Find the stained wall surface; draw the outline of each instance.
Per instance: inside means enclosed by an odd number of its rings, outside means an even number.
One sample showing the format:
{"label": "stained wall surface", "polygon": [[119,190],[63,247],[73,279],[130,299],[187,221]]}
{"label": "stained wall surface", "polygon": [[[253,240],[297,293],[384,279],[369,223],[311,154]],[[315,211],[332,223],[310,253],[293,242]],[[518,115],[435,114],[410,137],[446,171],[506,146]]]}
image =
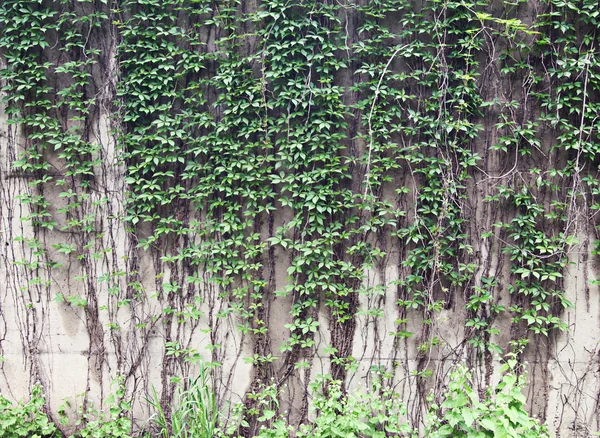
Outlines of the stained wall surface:
{"label": "stained wall surface", "polygon": [[[422,428],[429,390],[443,390],[453,366],[464,361],[474,372],[474,384],[481,393],[497,380],[502,358],[520,339],[525,348],[517,356],[527,373],[526,393],[531,412],[547,423],[556,437],[591,436],[599,430],[600,364],[600,308],[595,247],[598,122],[594,110],[600,89],[598,65],[584,63],[579,75],[555,76],[564,58],[526,52],[524,46],[538,47],[540,31],[555,36],[552,25],[538,25],[544,12],[553,11],[567,21],[576,19],[553,2],[525,2],[513,8],[495,1],[487,5],[433,7],[424,1],[422,18],[465,33],[448,39],[448,51],[425,46],[427,73],[414,60],[415,40],[428,44],[443,33],[414,38],[419,25],[405,19],[422,5],[402,3],[374,18],[373,5],[330,5],[333,12],[301,4],[293,7],[240,2],[229,20],[263,10],[273,14],[261,21],[240,21],[234,31],[213,24],[221,3],[192,19],[182,13],[168,24],[188,31],[182,50],[205,55],[205,74],[220,79],[207,87],[206,102],[199,103],[181,53],[172,56],[176,79],[160,91],[186,89],[172,99],[163,113],[178,118],[182,132],[167,152],[149,153],[162,141],[139,134],[160,128],[158,111],[135,119],[134,93],[118,84],[153,76],[136,76],[135,64],[149,63],[134,46],[149,35],[128,36],[127,31],[140,26],[143,7],[132,1],[123,13],[108,6],[73,3],[72,13],[84,17],[95,6],[106,13],[86,44],[100,50],[84,90],[95,97],[82,116],[59,105],[48,111],[66,133],[71,126],[87,148],[82,154],[91,165],[87,174],[73,174],[75,156],[33,134],[48,129],[6,113],[23,102],[9,100],[16,79],[4,72],[5,100],[0,109],[0,393],[14,399],[26,397],[35,383],[43,385],[53,419],[64,400],[102,405],[116,376],[122,376],[134,404],[136,427],[147,427],[149,414],[146,402],[155,387],[165,405],[173,399],[172,377],[194,377],[200,362],[214,364],[212,382],[221,405],[249,401],[248,394],[272,382],[292,423],[308,418],[308,384],[328,372],[351,388],[365,387],[375,371],[386,373],[407,406],[408,419]],[[298,67],[291,73],[274,58],[297,41],[325,34],[338,45],[330,54],[348,64],[332,71]],[[151,204],[157,215],[152,221],[133,221],[143,188],[139,178],[155,181],[139,169],[160,155],[176,159],[151,170],[175,172],[159,191],[149,187],[148,193],[178,193],[168,202]],[[315,206],[342,205],[342,214],[323,212],[326,224],[340,224],[356,233],[332,239],[319,262],[309,257],[327,232],[313,231],[305,188],[313,184],[322,196]],[[234,242],[245,251],[234,252],[229,231],[214,223],[228,224],[224,205],[240,205],[233,215],[242,222],[249,195],[239,194],[265,180],[271,192],[259,201],[270,208],[254,210],[239,235],[255,237]],[[69,82],[54,70],[79,54],[54,51],[59,44],[36,51],[37,62],[50,62],[45,80],[52,89],[43,94],[55,103]],[[253,120],[231,121],[231,110],[245,101],[256,107],[255,118],[285,120],[245,134],[242,130]],[[336,169],[335,155],[345,159],[327,187],[316,177],[305,184],[301,178],[315,169]],[[295,36],[273,36],[285,24],[305,15],[314,21]],[[221,39],[238,34],[240,64],[228,65]],[[186,104],[214,119],[214,124],[191,129]],[[582,35],[590,24],[578,22],[574,38],[589,49],[577,55],[595,57],[598,49]],[[323,120],[328,105],[314,97],[321,92],[345,108],[342,115]],[[252,156],[247,169],[253,180],[235,181],[236,156]],[[576,88],[571,120],[557,104],[569,90],[565,83]],[[32,159],[31,148],[38,148],[44,168],[15,167],[15,162]],[[546,265],[562,263],[561,278],[534,278]],[[545,107],[574,122],[558,126],[541,119]],[[306,87],[298,96],[314,103],[305,106],[289,97],[292,79]],[[524,55],[511,63],[500,55],[517,40]],[[314,273],[324,273],[325,280],[312,290],[302,289]],[[171,231],[149,240],[163,224],[156,217],[171,219]],[[547,240],[551,249],[533,253],[521,245],[529,238],[537,249]],[[382,55],[360,52],[361,44],[388,48]],[[503,71],[521,59],[532,64],[530,70]],[[219,188],[205,196],[198,187],[211,179]],[[292,138],[289,132],[321,123],[326,125]],[[2,11],[3,20],[15,20],[12,1]],[[304,138],[323,134],[323,151]],[[475,309],[467,304],[489,291],[488,300]],[[566,138],[561,130],[578,125],[580,136]],[[249,77],[227,89],[227,75]],[[293,164],[321,153],[327,157],[297,167]],[[301,196],[285,188],[284,175],[291,178]],[[0,46],[5,68],[19,71]],[[468,14],[474,10],[480,15],[444,21],[453,14]],[[475,92],[481,111],[467,109]],[[228,271],[228,259],[249,262]],[[372,19],[382,28],[365,30],[364,23]],[[34,7],[68,11],[49,2]],[[427,84],[423,78],[433,71],[441,77]],[[344,293],[328,288],[337,282],[348,288]],[[203,168],[192,178],[184,176],[196,165]],[[328,53],[324,38],[314,53]],[[543,316],[545,322],[532,322],[523,315]],[[535,269],[518,257],[538,259]],[[176,14],[167,2],[155,8]],[[542,213],[530,215],[533,199]],[[190,45],[194,37],[203,42],[198,49]],[[354,200],[341,202],[344,193],[352,193]],[[390,222],[376,222],[374,211]],[[295,149],[304,153],[286,162]],[[368,256],[362,255],[359,244],[369,248]],[[36,105],[20,114],[36,114]],[[394,34],[375,38],[384,29]],[[469,47],[472,34],[481,40]],[[426,265],[410,264],[421,257]],[[158,59],[166,54],[148,50]],[[439,125],[449,119],[457,125]]]}

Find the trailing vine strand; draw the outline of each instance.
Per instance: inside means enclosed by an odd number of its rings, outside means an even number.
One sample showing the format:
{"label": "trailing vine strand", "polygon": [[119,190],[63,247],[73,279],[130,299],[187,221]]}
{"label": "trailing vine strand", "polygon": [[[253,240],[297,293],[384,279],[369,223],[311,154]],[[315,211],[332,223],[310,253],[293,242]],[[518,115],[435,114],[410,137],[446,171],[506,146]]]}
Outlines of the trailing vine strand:
{"label": "trailing vine strand", "polygon": [[[264,426],[272,426],[284,411],[294,424],[309,421],[310,384],[326,373],[345,391],[363,374],[404,388],[410,422],[422,426],[429,388],[441,388],[448,379],[447,363],[466,358],[479,377],[479,392],[491,384],[495,355],[506,353],[549,360],[558,337],[571,328],[563,313],[574,306],[564,278],[578,248],[585,262],[599,253],[597,239],[600,71],[597,3],[557,0],[504,2],[379,0],[374,2],[265,0],[256,4],[242,0],[84,0],[70,1],[4,0],[0,6],[3,103],[10,127],[1,174],[3,239],[10,248],[3,265],[31,385],[53,385],[40,352],[55,342],[45,340],[58,315],[83,322],[88,340],[86,389],[108,390],[106,376],[122,375],[126,390],[120,397],[151,398],[150,369],[160,368],[160,406],[167,409],[174,397],[177,377],[192,375],[200,363],[209,365],[218,406],[234,411],[228,428],[252,437]],[[5,354],[9,313],[1,312],[0,354]],[[586,298],[597,281],[586,274]]]}

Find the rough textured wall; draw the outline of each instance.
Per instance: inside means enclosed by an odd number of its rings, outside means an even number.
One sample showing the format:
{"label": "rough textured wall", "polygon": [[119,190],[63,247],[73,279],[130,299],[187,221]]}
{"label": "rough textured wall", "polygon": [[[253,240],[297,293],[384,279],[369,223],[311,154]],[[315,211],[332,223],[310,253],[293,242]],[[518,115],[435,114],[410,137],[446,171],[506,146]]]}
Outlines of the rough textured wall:
{"label": "rough textured wall", "polygon": [[200,361],[214,364],[213,384],[223,407],[227,400],[253,405],[249,394],[272,382],[293,423],[307,419],[308,383],[327,372],[353,388],[380,371],[403,395],[411,422],[421,425],[428,391],[442,389],[451,365],[464,359],[474,371],[481,394],[492,383],[501,355],[525,346],[518,359],[527,362],[530,408],[560,436],[587,436],[598,429],[599,315],[595,248],[597,199],[599,67],[595,5],[585,2],[312,2],[127,1],[53,2],[5,0],[0,7],[3,101],[0,117],[1,258],[0,305],[1,392],[19,399],[38,381],[45,387],[53,416],[64,398],[85,392],[82,403],[104,400],[114,378],[121,374],[135,403],[138,426],[144,427],[144,400],[156,385],[166,407],[173,396],[172,376],[193,376]]}

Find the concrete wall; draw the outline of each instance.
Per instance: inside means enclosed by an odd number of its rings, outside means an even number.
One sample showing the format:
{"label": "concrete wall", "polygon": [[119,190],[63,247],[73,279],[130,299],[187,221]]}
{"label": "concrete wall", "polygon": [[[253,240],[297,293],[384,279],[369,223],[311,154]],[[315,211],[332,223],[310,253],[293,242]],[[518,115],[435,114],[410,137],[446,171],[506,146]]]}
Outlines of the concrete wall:
{"label": "concrete wall", "polygon": [[[50,183],[40,187],[52,204],[49,210],[59,226],[51,230],[35,228],[25,218],[31,210],[20,198],[37,190],[28,185],[36,177],[13,169],[12,165],[27,141],[18,126],[10,125],[0,104],[0,356],[0,393],[14,399],[26,397],[35,382],[44,386],[53,418],[64,399],[86,393],[76,402],[101,404],[111,390],[111,381],[118,375],[124,376],[129,394],[134,397],[136,422],[143,428],[148,418],[146,401],[155,386],[165,401],[172,396],[171,376],[193,376],[197,368],[189,354],[169,355],[168,343],[178,342],[182,349],[194,349],[204,360],[222,363],[214,372],[214,384],[221,403],[242,401],[263,366],[286,385],[281,397],[292,421],[304,416],[307,383],[331,369],[331,356],[324,351],[332,336],[331,316],[323,305],[317,313],[320,324],[313,357],[307,357],[309,368],[295,369],[278,350],[288,338],[292,298],[270,295],[264,303],[269,330],[267,339],[276,361],[254,367],[249,361],[257,347],[252,336],[238,331],[239,320],[232,312],[225,318],[216,317],[231,306],[212,282],[186,283],[191,267],[159,259],[185,243],[183,237],[166,241],[166,246],[145,251],[138,248],[139,239],[149,232],[142,225],[133,231],[123,220],[128,189],[109,110],[100,106],[91,123],[91,141],[97,143],[99,163],[94,170],[94,188],[78,213],[94,215],[95,233],[61,232],[60,227],[70,218],[58,211],[70,201],[58,195],[64,190]],[[422,423],[427,390],[442,387],[453,364],[466,360],[475,372],[475,383],[482,391],[496,378],[492,371],[499,366],[499,357],[476,353],[467,342],[465,299],[481,278],[495,276],[500,282],[494,290],[494,300],[508,307],[516,301],[506,289],[512,278],[499,232],[491,239],[480,239],[481,229],[490,229],[492,223],[514,213],[483,202],[484,197],[492,193],[507,167],[506,157],[487,153],[497,134],[491,121],[483,120],[484,133],[475,146],[485,161],[469,183],[466,205],[474,252],[471,261],[478,265],[472,284],[456,292],[448,307],[434,314],[429,325],[423,326],[424,313],[420,310],[405,314],[412,337],[401,341],[388,334],[397,330],[396,320],[403,316],[396,303],[401,293],[394,281],[404,275],[398,261],[405,250],[399,241],[388,241],[387,257],[365,275],[365,287],[381,287],[381,294],[360,294],[351,354],[357,361],[356,372],[349,372],[345,379],[350,387],[365,386],[367,371],[377,365],[395,372],[393,380],[408,408],[408,417],[416,424]],[[507,351],[510,340],[529,336],[530,342],[520,360],[527,361],[528,377],[527,396],[533,413],[543,419],[557,436],[590,436],[599,429],[600,365],[600,305],[598,287],[589,282],[598,276],[597,261],[590,244],[595,235],[593,216],[583,209],[574,219],[580,243],[571,248],[563,282],[567,298],[575,305],[561,314],[569,329],[533,337],[522,324],[512,324],[510,312],[499,315],[493,324],[501,331],[493,340]],[[269,292],[285,285],[290,256],[279,247],[275,252]],[[202,314],[181,321],[165,308],[183,312],[189,302],[201,302]],[[49,174],[64,175],[65,165],[55,154],[48,152]],[[174,281],[185,286],[178,296],[166,296],[162,284]],[[78,251],[67,255],[58,251],[58,243],[75,243]],[[417,346],[434,337],[441,342],[423,353]],[[288,219],[290,212],[282,209],[274,213],[276,222]],[[517,163],[524,172],[533,165],[528,158]],[[414,377],[415,370],[431,370],[428,378]],[[551,154],[543,166],[548,166],[561,158]],[[407,170],[401,170],[398,179],[410,178]],[[52,268],[44,264],[50,259],[60,264]],[[76,257],[87,244],[89,249],[82,258]],[[73,297],[80,297],[87,304],[79,306]],[[378,318],[368,313],[381,308]]]}
{"label": "concrete wall", "polygon": [[[16,399],[26,397],[32,384],[42,382],[54,414],[65,398],[73,400],[75,395],[86,393],[86,397],[97,402],[109,393],[112,379],[119,373],[125,376],[128,388],[136,400],[137,419],[142,425],[147,414],[143,403],[154,385],[160,389],[167,368],[173,375],[194,375],[194,366],[165,355],[165,342],[177,340],[184,346],[196,349],[205,360],[217,360],[223,364],[216,372],[216,387],[220,397],[240,401],[252,380],[253,367],[243,360],[253,355],[252,339],[239,335],[236,318],[217,319],[213,316],[228,305],[218,297],[218,291],[200,287],[197,293],[204,301],[205,314],[194,321],[168,327],[162,319],[153,319],[166,305],[155,297],[157,286],[167,279],[181,279],[182,275],[157,261],[157,254],[136,249],[136,239],[115,216],[122,212],[125,189],[123,170],[115,161],[115,140],[108,133],[108,120],[103,116],[96,126],[103,164],[96,170],[104,191],[97,196],[108,195],[108,203],[93,208],[103,233],[94,242],[97,252],[108,250],[101,258],[82,261],[56,252],[52,245],[68,239],[77,242],[77,236],[65,236],[59,231],[35,232],[23,218],[28,212],[17,196],[28,192],[28,176],[11,171],[19,136],[3,115],[0,123],[2,251],[0,328],[2,355],[0,387],[3,394]],[[596,261],[590,255],[590,248],[580,243],[569,255],[571,264],[566,271],[564,282],[568,299],[575,305],[561,316],[569,328],[563,333],[532,337],[523,357],[529,364],[527,396],[533,412],[545,419],[557,436],[587,436],[598,429],[599,357],[600,321],[598,289],[589,282],[596,274]],[[353,388],[364,383],[363,377],[373,364],[396,370],[395,380],[414,420],[421,418],[422,390],[410,372],[422,368],[424,361],[433,374],[427,381],[427,388],[441,385],[451,364],[466,359],[478,372],[478,383],[486,387],[486,365],[480,356],[472,356],[465,341],[463,298],[458,296],[453,307],[436,314],[431,325],[431,335],[442,340],[442,344],[423,357],[417,350],[423,315],[417,312],[408,315],[415,338],[398,343],[388,334],[396,329],[398,315],[396,287],[387,287],[382,295],[360,297],[361,310],[383,309],[383,317],[358,316],[352,354],[358,361],[357,372],[349,374],[348,381]],[[329,356],[321,350],[329,343],[329,316],[323,310],[319,315],[321,327],[316,337],[319,348],[310,368],[305,372],[292,374],[284,397],[290,404],[302,397],[306,382],[329,370]],[[290,299],[278,297],[269,302],[269,333],[274,353],[288,337]],[[127,282],[138,280],[146,297],[134,305],[118,306],[124,295],[109,294],[107,284],[97,280],[104,272],[124,271],[125,275],[115,280],[122,291],[128,291]],[[49,270],[41,266],[32,270],[22,266],[40,259],[26,241],[38,238],[52,259],[60,262],[63,266]],[[367,282],[374,286],[398,277],[393,251],[387,265],[367,273]],[[94,299],[95,312],[55,299],[60,294]],[[501,329],[497,343],[507,349],[511,326],[510,316],[501,316],[496,325]],[[276,274],[278,284],[285,282],[286,257],[279,253],[277,264],[282,270]],[[66,201],[51,193],[45,193],[53,201],[52,212]],[[504,304],[512,299],[505,289],[499,289],[497,299]],[[587,242],[586,228],[582,223],[580,242]],[[488,249],[483,243],[475,251],[483,256]],[[107,324],[118,320],[120,330],[110,329]],[[210,353],[206,346],[219,343],[220,347]],[[475,199],[473,208],[479,208],[479,200]],[[85,281],[75,278],[87,274]],[[497,367],[497,355],[492,366]]]}

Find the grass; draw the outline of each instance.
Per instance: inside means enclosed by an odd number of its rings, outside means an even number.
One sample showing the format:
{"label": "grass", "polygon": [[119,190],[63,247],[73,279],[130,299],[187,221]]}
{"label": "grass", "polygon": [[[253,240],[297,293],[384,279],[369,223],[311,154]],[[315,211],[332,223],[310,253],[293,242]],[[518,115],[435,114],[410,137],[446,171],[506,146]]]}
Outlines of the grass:
{"label": "grass", "polygon": [[156,413],[152,420],[158,429],[159,436],[163,438],[213,438],[217,429],[219,413],[216,398],[210,382],[210,368],[201,362],[198,376],[194,379],[189,379],[184,387],[179,386],[176,390],[174,402],[170,410],[165,410],[161,404],[155,388],[153,388],[153,399],[148,401],[155,409]]}

